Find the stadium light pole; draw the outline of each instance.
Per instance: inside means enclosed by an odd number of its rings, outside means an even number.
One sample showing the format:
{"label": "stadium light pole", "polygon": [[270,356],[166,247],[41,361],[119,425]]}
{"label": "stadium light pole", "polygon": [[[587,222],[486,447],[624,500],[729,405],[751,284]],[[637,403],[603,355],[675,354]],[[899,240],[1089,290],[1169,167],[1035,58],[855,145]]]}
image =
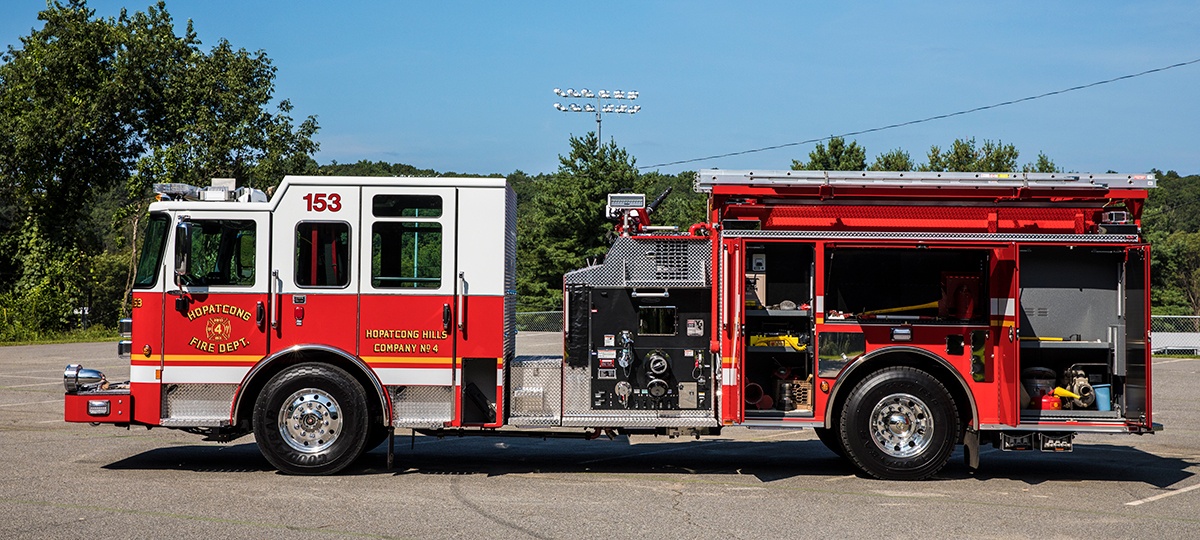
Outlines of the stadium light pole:
{"label": "stadium light pole", "polygon": [[639,95],[639,91],[605,90],[600,90],[593,92],[586,88],[577,89],[570,88],[563,90],[559,88],[554,88],[554,93],[560,97],[570,99],[595,99],[595,105],[588,103],[582,106],[574,102],[565,104],[558,102],[554,103],[554,108],[562,112],[575,113],[594,113],[597,125],[598,140],[602,143],[602,118],[604,114],[635,114],[641,110],[641,106],[622,102],[636,100]]}

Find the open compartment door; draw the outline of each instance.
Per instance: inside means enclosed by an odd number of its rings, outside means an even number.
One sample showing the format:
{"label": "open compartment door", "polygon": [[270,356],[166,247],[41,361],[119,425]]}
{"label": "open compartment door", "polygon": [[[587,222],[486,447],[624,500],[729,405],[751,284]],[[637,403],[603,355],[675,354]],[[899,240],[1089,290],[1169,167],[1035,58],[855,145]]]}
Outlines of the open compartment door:
{"label": "open compartment door", "polygon": [[1114,372],[1124,375],[1123,409],[1126,419],[1147,428],[1151,427],[1150,410],[1150,352],[1146,344],[1149,313],[1148,276],[1148,246],[1139,246],[1127,249],[1123,282],[1125,311],[1123,358],[1118,353]]}

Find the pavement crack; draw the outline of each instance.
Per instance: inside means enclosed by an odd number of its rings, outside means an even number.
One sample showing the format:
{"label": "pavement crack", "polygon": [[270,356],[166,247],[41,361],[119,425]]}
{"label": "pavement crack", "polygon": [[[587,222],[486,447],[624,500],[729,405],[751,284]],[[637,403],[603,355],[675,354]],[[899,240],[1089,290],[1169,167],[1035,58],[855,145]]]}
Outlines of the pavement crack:
{"label": "pavement crack", "polygon": [[532,537],[544,540],[549,540],[550,537],[545,536],[535,531],[514,523],[487,510],[480,505],[469,499],[463,492],[461,482],[461,477],[452,477],[451,486],[451,490],[456,500],[486,519],[497,524],[514,530]]}

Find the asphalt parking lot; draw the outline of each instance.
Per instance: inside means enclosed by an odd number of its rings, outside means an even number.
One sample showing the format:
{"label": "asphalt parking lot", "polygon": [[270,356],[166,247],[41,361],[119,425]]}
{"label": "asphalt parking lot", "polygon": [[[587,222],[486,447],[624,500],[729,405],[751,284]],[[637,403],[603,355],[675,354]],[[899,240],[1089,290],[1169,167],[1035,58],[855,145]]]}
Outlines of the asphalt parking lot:
{"label": "asphalt parking lot", "polygon": [[[698,441],[655,438],[577,440],[510,438],[430,438],[400,433],[396,440],[396,468],[385,469],[386,445],[374,449],[345,473],[334,477],[292,477],[274,473],[249,436],[227,444],[204,442],[197,436],[165,429],[98,427],[62,422],[62,367],[73,360],[106,371],[112,380],[126,377],[129,366],[115,357],[115,343],[0,347],[0,446],[6,458],[0,481],[0,536],[7,538],[341,538],[696,538],[870,537],[875,538],[1200,538],[1200,393],[1200,359],[1156,358],[1154,380],[1155,419],[1167,428],[1152,436],[1081,436],[1071,454],[1005,453],[985,447],[980,471],[968,471],[959,455],[932,481],[888,482],[864,478],[822,446],[811,431],[726,429],[722,436]],[[554,353],[556,336],[523,335],[518,348],[524,354]]]}

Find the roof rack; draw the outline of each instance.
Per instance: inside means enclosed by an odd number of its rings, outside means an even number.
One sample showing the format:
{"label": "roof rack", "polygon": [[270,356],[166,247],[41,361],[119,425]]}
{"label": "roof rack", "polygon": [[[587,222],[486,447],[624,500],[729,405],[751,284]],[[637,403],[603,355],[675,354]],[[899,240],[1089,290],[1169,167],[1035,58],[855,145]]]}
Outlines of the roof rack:
{"label": "roof rack", "polygon": [[1002,188],[1029,187],[1041,189],[1079,189],[1156,188],[1156,177],[1152,174],[1100,174],[1080,173],[966,172],[905,172],[780,170],[776,171],[725,170],[709,169],[696,173],[695,188],[697,192],[711,192],[714,186],[770,186],[774,187],[832,185],[863,187],[957,187]]}

